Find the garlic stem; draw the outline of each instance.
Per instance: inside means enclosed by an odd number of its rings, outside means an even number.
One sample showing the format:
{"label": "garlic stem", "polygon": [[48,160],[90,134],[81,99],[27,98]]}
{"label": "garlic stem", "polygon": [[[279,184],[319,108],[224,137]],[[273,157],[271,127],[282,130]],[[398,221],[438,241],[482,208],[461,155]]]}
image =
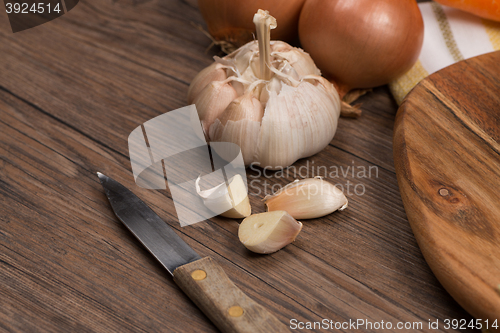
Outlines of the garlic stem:
{"label": "garlic stem", "polygon": [[259,78],[263,80],[268,80],[272,78],[272,73],[270,70],[271,63],[270,58],[271,51],[270,50],[270,30],[276,28],[277,24],[276,19],[272,16],[268,14],[270,12],[259,9],[257,13],[254,16],[253,21],[256,27],[257,36],[259,47],[260,76]]}

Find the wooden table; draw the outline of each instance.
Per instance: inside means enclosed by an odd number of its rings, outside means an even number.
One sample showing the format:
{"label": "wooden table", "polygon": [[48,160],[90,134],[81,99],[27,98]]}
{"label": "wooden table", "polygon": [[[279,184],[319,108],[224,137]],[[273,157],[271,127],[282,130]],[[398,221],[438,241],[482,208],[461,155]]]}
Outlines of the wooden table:
{"label": "wooden table", "polygon": [[[363,116],[358,119],[341,119],[336,137],[323,152],[295,164],[296,171],[338,167],[339,176],[327,178],[335,184],[357,186],[358,195],[351,190],[349,209],[315,220],[305,221],[303,230],[294,243],[273,255],[253,255],[240,244],[237,237],[238,221],[219,218],[182,228],[178,224],[169,191],[144,190],[135,185],[128,156],[127,137],[140,124],[165,112],[185,106],[188,85],[197,72],[212,62],[213,51],[204,52],[210,41],[193,26],[203,22],[194,0],[146,1],[82,0],[75,9],[55,21],[14,35],[10,30],[6,14],[0,16],[0,332],[216,332],[215,328],[174,283],[168,274],[115,218],[96,176],[98,170],[118,180],[138,194],[202,256],[213,256],[241,290],[272,311],[282,322],[331,320],[337,322],[363,320],[396,324],[400,322],[423,322],[423,331],[428,331],[428,321],[439,321],[439,331],[445,331],[444,319],[472,319],[442,288],[423,259],[405,215],[398,189],[392,155],[392,132],[397,107],[384,86],[363,98]],[[250,169],[251,202],[255,212],[264,211],[264,179]],[[287,177],[271,175],[268,184],[285,184],[300,176],[290,172]],[[372,170],[371,177],[358,177],[357,171]],[[309,331],[330,331],[317,328]]]}

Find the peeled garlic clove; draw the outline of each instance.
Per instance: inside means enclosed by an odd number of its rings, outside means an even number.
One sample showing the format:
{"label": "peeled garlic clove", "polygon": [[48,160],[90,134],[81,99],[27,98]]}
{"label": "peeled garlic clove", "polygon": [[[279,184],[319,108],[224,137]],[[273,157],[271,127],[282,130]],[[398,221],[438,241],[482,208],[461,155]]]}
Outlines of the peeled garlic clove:
{"label": "peeled garlic clove", "polygon": [[297,219],[308,219],[321,217],[329,214],[337,210],[342,210],[347,208],[348,200],[340,189],[319,177],[293,181],[276,193],[270,196],[266,196],[264,199],[269,211],[278,211],[285,210],[292,216]]}
{"label": "peeled garlic clove", "polygon": [[214,120],[218,118],[231,102],[238,96],[236,91],[227,80],[224,81],[214,81],[208,84],[199,94],[194,100],[199,116],[202,121],[204,131],[208,136],[208,131]]}
{"label": "peeled garlic clove", "polygon": [[302,223],[297,221],[285,211],[274,211],[264,213],[251,215],[243,220],[239,227],[238,234],[239,239],[248,250],[258,253],[266,254],[275,252],[294,241],[302,228]]}
{"label": "peeled garlic clove", "polygon": [[188,92],[188,104],[192,104],[195,99],[204,88],[213,81],[222,81],[227,78],[226,71],[221,64],[215,63],[207,67],[197,74],[191,83]]}
{"label": "peeled garlic clove", "polygon": [[246,186],[241,176],[238,174],[232,178],[229,182],[228,191],[233,207],[233,208],[221,214],[221,216],[232,218],[243,218],[247,217],[251,215],[251,205],[250,205]]}
{"label": "peeled garlic clove", "polygon": [[243,218],[249,216],[251,213],[251,207],[247,193],[247,189],[241,175],[238,174],[229,180],[229,186],[223,183],[211,189],[202,191],[199,185],[200,177],[196,181],[196,190],[199,196],[201,196],[206,207],[216,214],[219,215],[230,218]]}

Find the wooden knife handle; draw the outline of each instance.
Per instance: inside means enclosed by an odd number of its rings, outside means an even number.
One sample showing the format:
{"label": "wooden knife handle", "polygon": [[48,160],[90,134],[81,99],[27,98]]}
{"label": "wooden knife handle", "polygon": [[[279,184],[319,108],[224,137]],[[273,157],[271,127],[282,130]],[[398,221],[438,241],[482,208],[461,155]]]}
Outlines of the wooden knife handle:
{"label": "wooden knife handle", "polygon": [[291,332],[285,325],[263,307],[244,294],[227,276],[221,267],[210,257],[204,258],[177,268],[173,274],[175,282],[189,297],[210,319],[223,333],[231,333],[235,332],[242,333],[253,333],[260,332],[264,333],[277,332]]}

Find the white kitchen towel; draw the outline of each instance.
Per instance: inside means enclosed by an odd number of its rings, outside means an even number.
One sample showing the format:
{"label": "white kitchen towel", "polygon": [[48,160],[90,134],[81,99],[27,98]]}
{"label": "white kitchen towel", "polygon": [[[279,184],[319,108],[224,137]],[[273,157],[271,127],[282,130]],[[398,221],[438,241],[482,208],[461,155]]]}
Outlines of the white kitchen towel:
{"label": "white kitchen towel", "polygon": [[424,22],[424,40],[422,49],[419,59],[410,71],[389,85],[391,90],[399,105],[404,98],[422,79],[435,72],[456,62],[493,51],[500,50],[500,22],[490,21],[457,9],[441,5],[435,2],[425,2],[419,4]]}

